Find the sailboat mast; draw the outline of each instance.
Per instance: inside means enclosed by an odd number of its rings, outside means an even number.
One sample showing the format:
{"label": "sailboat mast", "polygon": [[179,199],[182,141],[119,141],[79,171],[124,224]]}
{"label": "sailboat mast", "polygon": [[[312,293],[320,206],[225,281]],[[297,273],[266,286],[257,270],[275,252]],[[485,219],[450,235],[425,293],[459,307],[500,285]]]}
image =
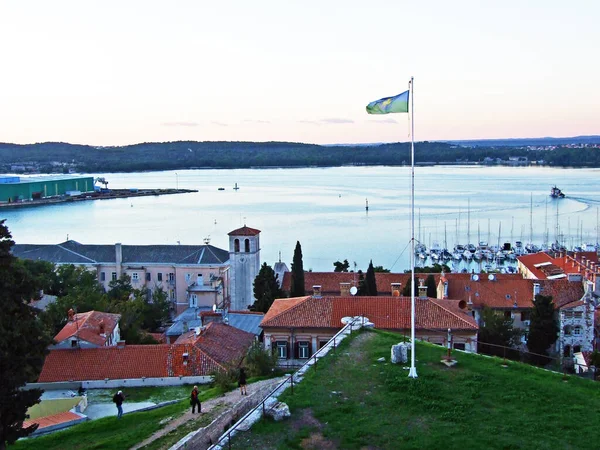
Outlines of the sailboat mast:
{"label": "sailboat mast", "polygon": [[470,199],[468,199],[468,209],[467,228],[467,245],[471,244],[470,243]]}
{"label": "sailboat mast", "polygon": [[533,244],[533,224],[532,226],[533,215],[532,210],[533,212],[532,194],[531,192],[530,197],[530,244]]}

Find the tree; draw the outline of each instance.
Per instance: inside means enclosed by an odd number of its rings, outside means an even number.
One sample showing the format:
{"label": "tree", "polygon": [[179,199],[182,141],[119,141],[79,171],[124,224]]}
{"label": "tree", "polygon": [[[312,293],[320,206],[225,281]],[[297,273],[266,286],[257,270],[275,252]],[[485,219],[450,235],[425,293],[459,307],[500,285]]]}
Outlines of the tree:
{"label": "tree", "polygon": [[254,281],[254,288],[253,290],[255,299],[256,299],[253,305],[253,310],[265,313],[268,311],[275,299],[283,297],[281,290],[278,283],[277,276],[271,266],[267,265],[267,263],[263,263],[257,276]]}
{"label": "tree", "polygon": [[427,296],[430,298],[437,298],[437,287],[436,285],[434,275],[430,274],[426,277],[425,282],[426,287],[427,285]]}
{"label": "tree", "polygon": [[[552,296],[545,296],[538,293],[533,302],[533,309],[531,313],[531,320],[527,342],[528,350],[533,353],[540,355],[548,355],[548,350],[556,341],[558,337],[559,328],[557,320],[555,316],[555,308]],[[531,355],[532,362],[538,365],[545,365],[550,362],[550,358],[546,356],[541,356]]]}
{"label": "tree", "polygon": [[299,241],[297,241],[293,257],[293,261],[291,265],[291,284],[290,297],[298,297],[305,296],[304,275],[303,263],[302,258],[302,251],[301,246]]}
{"label": "tree", "polygon": [[334,272],[348,272],[349,267],[349,263],[347,259],[346,258],[343,262],[337,261],[333,263],[334,268]]}
{"label": "tree", "polygon": [[358,270],[358,284],[357,295],[360,296],[367,296],[368,294],[368,289],[365,278],[364,274],[362,270]]}
{"label": "tree", "polygon": [[518,353],[514,350],[506,350],[502,347],[514,347],[519,344],[521,335],[520,330],[513,328],[513,319],[486,306],[483,307],[482,314],[482,323],[480,326],[478,334],[478,351],[485,354],[499,356],[506,356],[514,360]]}
{"label": "tree", "polygon": [[43,391],[39,389],[21,390],[25,383],[35,381],[41,370],[48,345],[51,343],[51,338],[43,332],[42,324],[37,320],[35,310],[27,303],[39,293],[39,287],[22,264],[18,263],[16,258],[11,255],[11,249],[14,243],[3,219],[0,223],[0,303],[3,309],[0,318],[0,449],[5,449],[7,443],[12,445],[18,438],[26,436],[36,430],[37,424],[23,429],[23,422],[27,417],[27,409],[38,402]]}
{"label": "tree", "polygon": [[390,273],[390,269],[386,269],[382,266],[374,266],[374,272],[379,273]]}
{"label": "tree", "polygon": [[367,290],[367,295],[372,296],[378,296],[377,287],[375,273],[372,261],[371,259],[366,273],[365,282]]}

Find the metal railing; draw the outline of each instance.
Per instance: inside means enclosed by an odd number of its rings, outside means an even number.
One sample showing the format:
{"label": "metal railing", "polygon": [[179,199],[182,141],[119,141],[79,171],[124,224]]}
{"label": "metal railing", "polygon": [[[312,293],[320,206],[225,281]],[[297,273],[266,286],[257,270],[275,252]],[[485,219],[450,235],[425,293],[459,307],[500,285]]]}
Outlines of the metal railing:
{"label": "metal railing", "polygon": [[356,323],[361,321],[361,318],[356,318],[347,324],[337,333],[322,347],[316,352],[292,374],[287,377],[265,396],[262,401],[250,410],[224,433],[217,441],[208,448],[213,450],[218,444],[220,447],[223,441],[227,440],[228,449],[231,449],[231,434],[235,432],[246,419],[260,409],[262,409],[262,416],[266,411],[266,402],[283,387],[289,383],[292,395],[294,391],[294,377],[305,372],[309,367],[313,366],[317,371],[317,362],[320,355],[325,355],[332,348],[334,352],[338,344],[345,337],[344,334],[352,334],[352,328]]}

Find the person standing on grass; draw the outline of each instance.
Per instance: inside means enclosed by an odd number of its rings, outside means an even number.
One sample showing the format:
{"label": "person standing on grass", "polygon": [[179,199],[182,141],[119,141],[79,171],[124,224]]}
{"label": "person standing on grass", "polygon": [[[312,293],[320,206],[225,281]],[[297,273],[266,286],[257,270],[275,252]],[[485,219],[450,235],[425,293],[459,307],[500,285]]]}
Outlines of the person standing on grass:
{"label": "person standing on grass", "polygon": [[194,415],[196,406],[197,406],[198,409],[198,413],[201,413],[201,405],[200,401],[198,397],[198,387],[194,386],[192,391],[191,394],[191,398],[190,402],[192,409],[192,415],[193,413]]}
{"label": "person standing on grass", "polygon": [[124,400],[125,396],[121,390],[119,390],[113,397],[113,401],[116,405],[118,413],[117,416],[118,419],[121,419],[123,414],[122,404]]}
{"label": "person standing on grass", "polygon": [[246,387],[247,383],[245,370],[242,366],[239,371],[238,385],[240,389],[240,394],[243,395],[247,395],[247,392]]}

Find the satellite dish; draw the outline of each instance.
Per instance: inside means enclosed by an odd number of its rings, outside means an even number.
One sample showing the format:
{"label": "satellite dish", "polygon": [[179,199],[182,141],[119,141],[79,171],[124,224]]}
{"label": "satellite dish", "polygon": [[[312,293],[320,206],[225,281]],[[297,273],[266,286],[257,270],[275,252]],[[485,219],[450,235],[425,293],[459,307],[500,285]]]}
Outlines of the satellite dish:
{"label": "satellite dish", "polygon": [[495,276],[494,274],[489,274],[488,276],[488,280],[490,281],[494,281],[496,277]]}
{"label": "satellite dish", "polygon": [[479,279],[479,275],[477,274],[473,274],[472,276],[472,280],[474,281],[478,281]]}
{"label": "satellite dish", "polygon": [[357,290],[358,291],[356,286],[352,286],[350,289],[350,294],[353,296],[357,294]]}
{"label": "satellite dish", "polygon": [[213,307],[212,305],[213,312],[215,312],[217,308],[215,303],[214,305],[213,303]]}

